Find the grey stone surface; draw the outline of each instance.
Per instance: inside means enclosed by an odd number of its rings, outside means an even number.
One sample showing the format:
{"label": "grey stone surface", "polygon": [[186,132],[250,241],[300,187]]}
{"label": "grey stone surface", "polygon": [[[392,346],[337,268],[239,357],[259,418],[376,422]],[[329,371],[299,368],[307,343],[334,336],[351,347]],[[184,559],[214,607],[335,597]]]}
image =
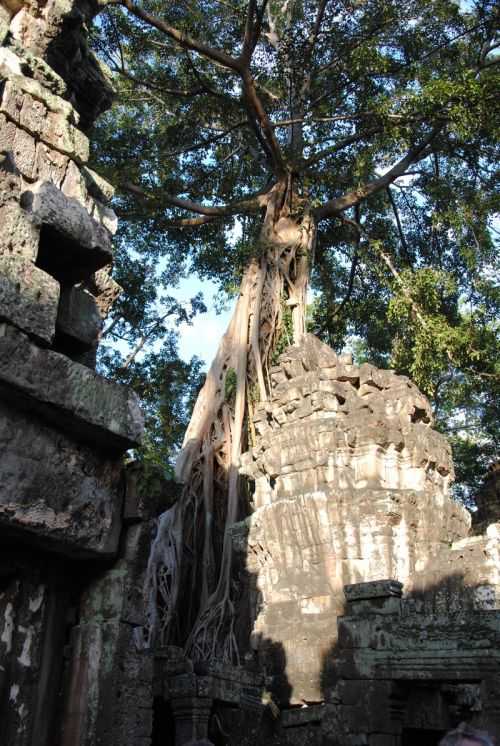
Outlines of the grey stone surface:
{"label": "grey stone surface", "polygon": [[[145,621],[142,591],[155,506],[162,502],[158,496],[145,496],[136,483],[135,502],[126,488],[122,452],[138,442],[143,429],[137,398],[124,387],[111,383],[68,357],[94,361],[102,321],[119,289],[109,275],[112,233],[116,230],[116,215],[104,204],[112,194],[112,187],[83,165],[88,158],[89,140],[78,124],[89,127],[98,112],[110,104],[111,87],[90,49],[85,35],[98,4],[84,0],[5,0],[0,5],[0,343],[0,637],[0,741],[17,746],[98,746],[151,746],[153,657],[137,651]],[[126,531],[122,516],[125,493],[128,498]],[[92,295],[86,287],[74,287],[83,281],[92,286]],[[59,282],[65,288],[59,303]]]}
{"label": "grey stone surface", "polygon": [[52,277],[34,265],[30,260],[9,253],[0,255],[0,320],[7,321],[36,338],[50,344],[54,336],[60,290],[59,283]]}
{"label": "grey stone surface", "polygon": [[16,255],[25,259],[35,262],[38,250],[39,234],[39,224],[15,202],[9,202],[0,206],[0,256],[5,255]]}
{"label": "grey stone surface", "polygon": [[89,446],[80,443],[35,418],[32,413],[22,413],[13,408],[9,402],[0,401],[0,524],[3,534],[23,535],[38,545],[76,556],[113,555],[117,550],[122,502],[119,478],[122,464],[118,461],[101,459]]}
{"label": "grey stone surface", "polygon": [[77,282],[89,277],[97,270],[109,263],[112,258],[110,233],[90,216],[85,208],[75,199],[66,197],[55,185],[49,182],[39,182],[23,192],[21,204],[28,212],[32,213],[41,224],[46,236],[50,236],[50,241],[47,239],[43,247],[43,260],[52,270],[55,275],[59,274],[67,281]]}
{"label": "grey stone surface", "polygon": [[30,343],[26,336],[4,324],[0,331],[0,381],[3,391],[3,396],[16,397],[34,412],[39,412],[42,417],[71,433],[76,437],[109,450],[123,450],[138,443],[142,435],[143,419],[137,398],[131,390],[124,386],[108,381],[88,368],[73,362],[62,354],[41,349]]}
{"label": "grey stone surface", "polygon": [[374,598],[379,598],[394,597],[401,598],[403,590],[403,584],[395,580],[390,579],[386,580],[374,581],[363,583],[364,582],[344,586],[344,593],[346,600],[351,601],[366,600]]}
{"label": "grey stone surface", "polygon": [[95,299],[89,292],[80,287],[62,288],[57,319],[57,327],[59,331],[85,345],[91,347],[96,341],[102,328],[102,319]]}
{"label": "grey stone surface", "polygon": [[[254,424],[257,435],[252,449],[241,457],[241,471],[255,481],[254,512],[244,523],[232,527],[234,546],[241,552],[257,592],[249,590],[254,617],[252,643],[260,661],[276,675],[274,693],[282,704],[320,701],[325,695],[321,673],[325,660],[336,645],[336,619],[346,612],[346,602],[361,606],[368,613],[390,614],[401,605],[398,596],[379,579],[393,577],[410,587],[420,572],[426,573],[446,555],[450,542],[466,538],[471,522],[466,510],[449,499],[447,489],[454,472],[447,440],[431,429],[432,415],[427,400],[408,379],[370,365],[354,366],[351,356],[341,356],[309,335],[300,346],[288,349],[270,372],[273,388],[271,401],[256,410]],[[370,582],[347,593],[365,592],[372,597],[356,599],[344,596],[344,584]]]}

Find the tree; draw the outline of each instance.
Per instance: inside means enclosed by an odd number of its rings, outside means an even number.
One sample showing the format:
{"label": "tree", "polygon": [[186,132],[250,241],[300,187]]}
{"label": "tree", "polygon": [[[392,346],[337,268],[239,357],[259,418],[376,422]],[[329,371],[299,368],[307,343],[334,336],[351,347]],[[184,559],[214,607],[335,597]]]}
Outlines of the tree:
{"label": "tree", "polygon": [[[158,1],[108,0],[97,43],[120,80],[120,102],[113,114],[113,127],[100,131],[110,178],[123,187],[119,206],[131,224],[147,215],[148,238],[180,275],[189,265],[204,276],[216,276],[228,287],[242,277],[234,315],[196,403],[177,465],[177,475],[185,485],[181,499],[162,519],[151,566],[153,630],[162,642],[183,642],[196,658],[236,658],[231,540],[226,529],[247,509],[238,476],[238,459],[250,436],[246,425],[256,402],[268,398],[268,372],[286,317],[291,317],[293,341],[299,342],[306,329],[306,291],[311,273],[318,292],[311,320],[313,328],[336,345],[350,332],[364,337],[366,348],[393,362],[436,398],[445,389],[447,376],[485,380],[491,391],[499,380],[491,357],[495,330],[485,299],[494,296],[492,222],[494,208],[497,59],[496,10],[491,2],[477,2],[464,12],[451,0],[396,2],[392,0],[291,0],[275,2],[208,0],[164,6]],[[180,590],[198,588],[196,606],[185,607]]]}

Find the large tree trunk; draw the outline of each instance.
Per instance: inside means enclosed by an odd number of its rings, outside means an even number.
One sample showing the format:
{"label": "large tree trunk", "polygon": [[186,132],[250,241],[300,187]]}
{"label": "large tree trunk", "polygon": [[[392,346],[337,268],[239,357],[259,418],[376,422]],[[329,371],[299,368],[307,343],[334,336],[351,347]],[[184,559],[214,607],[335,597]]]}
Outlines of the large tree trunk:
{"label": "large tree trunk", "polygon": [[249,416],[256,400],[267,400],[270,390],[268,383],[272,355],[281,329],[283,302],[292,307],[293,341],[298,344],[305,331],[306,296],[309,264],[315,237],[315,226],[308,212],[293,216],[290,210],[292,198],[283,188],[275,187],[270,194],[259,241],[255,254],[243,277],[235,310],[195,405],[176,467],[177,478],[185,485],[180,500],[160,518],[157,536],[153,544],[148,571],[148,605],[150,625],[150,644],[182,644],[193,658],[207,660],[216,657],[230,662],[238,659],[237,643],[233,633],[234,607],[231,595],[232,551],[230,533],[225,529],[244,516],[246,506],[240,495],[239,459],[247,445]]}

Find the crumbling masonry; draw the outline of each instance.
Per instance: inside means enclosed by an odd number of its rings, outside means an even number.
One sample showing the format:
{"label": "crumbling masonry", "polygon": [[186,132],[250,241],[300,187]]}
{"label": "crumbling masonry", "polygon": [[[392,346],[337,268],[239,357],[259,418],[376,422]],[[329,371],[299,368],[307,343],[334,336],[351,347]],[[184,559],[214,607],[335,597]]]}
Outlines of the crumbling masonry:
{"label": "crumbling masonry", "polygon": [[208,738],[216,745],[410,746],[435,743],[443,732],[464,718],[500,737],[500,507],[497,470],[483,492],[472,530],[470,514],[448,497],[453,470],[448,442],[433,430],[429,403],[408,379],[338,355],[311,336],[284,353],[272,372],[272,400],[254,414],[252,448],[242,458],[241,471],[253,488],[253,513],[230,531],[238,554],[238,636],[243,658],[239,666],[194,663],[178,648],[143,650],[144,605],[142,591],[157,516],[168,507],[176,492],[153,472],[146,476],[138,465],[124,467],[123,454],[141,439],[142,417],[134,393],[95,374],[95,355],[104,318],[120,290],[110,275],[115,217],[108,205],[114,189],[88,167],[88,128],[113,99],[108,75],[88,49],[84,34],[98,8],[94,0],[0,0],[0,743],[9,746],[182,746],[193,739]]}

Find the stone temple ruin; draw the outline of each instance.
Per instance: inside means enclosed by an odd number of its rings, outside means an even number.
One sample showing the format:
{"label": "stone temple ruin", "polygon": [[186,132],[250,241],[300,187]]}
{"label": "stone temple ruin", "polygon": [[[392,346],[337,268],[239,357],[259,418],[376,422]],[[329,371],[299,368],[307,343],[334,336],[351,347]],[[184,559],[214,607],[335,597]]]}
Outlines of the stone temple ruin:
{"label": "stone temple ruin", "polygon": [[142,416],[134,393],[95,374],[95,355],[103,320],[120,290],[110,275],[115,217],[107,205],[114,189],[88,167],[88,127],[111,102],[112,90],[107,73],[88,49],[84,30],[98,9],[93,0],[0,0],[0,705],[0,743],[9,746],[180,746],[201,737],[215,744],[362,746],[406,746],[436,743],[443,732],[464,719],[500,737],[500,507],[497,470],[484,488],[472,529],[469,512],[449,499],[448,488],[453,472],[449,445],[433,428],[429,404],[409,380],[366,364],[358,367],[310,336],[283,354],[272,372],[272,401],[255,413],[253,448],[242,457],[241,471],[254,486],[252,515],[231,528],[239,559],[238,637],[244,654],[240,665],[199,664],[174,647],[145,650],[143,585],[157,516],[172,503],[174,489],[154,473],[146,475],[137,464],[124,466],[122,455],[142,438]]}

